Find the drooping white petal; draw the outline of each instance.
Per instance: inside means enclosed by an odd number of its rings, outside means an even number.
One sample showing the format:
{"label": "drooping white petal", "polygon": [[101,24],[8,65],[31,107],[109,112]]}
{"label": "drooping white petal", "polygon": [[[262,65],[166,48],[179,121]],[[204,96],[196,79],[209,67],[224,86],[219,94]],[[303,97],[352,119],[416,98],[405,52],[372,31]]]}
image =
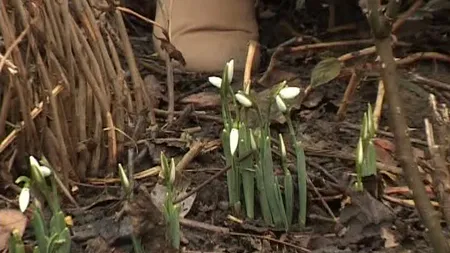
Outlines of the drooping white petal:
{"label": "drooping white petal", "polygon": [[19,207],[22,213],[23,212],[27,209],[27,208],[29,204],[30,198],[30,189],[27,187],[23,187],[21,191],[19,197]]}
{"label": "drooping white petal", "polygon": [[250,129],[250,134],[249,132],[250,137],[250,141],[252,150],[255,151],[257,150],[257,145],[256,143],[254,134],[252,129]]}
{"label": "drooping white petal", "polygon": [[242,105],[245,107],[251,107],[252,105],[252,101],[244,94],[240,92],[237,92],[235,96],[237,101]]}
{"label": "drooping white petal", "polygon": [[222,78],[215,76],[210,76],[208,79],[209,82],[213,85],[218,88],[221,88]]}
{"label": "drooping white petal", "polygon": [[361,131],[362,135],[362,139],[367,140],[369,132],[368,131],[368,121],[367,112],[365,112],[363,118],[363,122]]}
{"label": "drooping white petal", "polygon": [[299,87],[285,87],[279,91],[279,94],[282,99],[292,99],[299,95],[301,90]]}
{"label": "drooping white petal", "polygon": [[359,141],[357,145],[356,154],[356,163],[361,166],[363,162],[364,157],[363,146],[362,140],[363,139],[359,138]]}
{"label": "drooping white petal", "polygon": [[130,189],[130,183],[125,171],[122,165],[119,162],[118,167],[119,175],[123,188],[127,190],[125,191],[129,191]]}
{"label": "drooping white petal", "polygon": [[281,156],[284,158],[288,157],[287,156],[286,147],[284,141],[283,136],[280,132],[279,136],[280,148]]}
{"label": "drooping white petal", "polygon": [[30,156],[29,158],[30,164],[31,166],[36,167],[40,167],[40,165],[36,158],[34,156]]}
{"label": "drooping white petal", "polygon": [[176,171],[175,162],[174,158],[171,159],[170,170],[170,176],[169,181],[173,184],[174,184],[176,175]]}
{"label": "drooping white petal", "polygon": [[230,83],[232,82],[234,73],[234,59],[231,59],[228,63],[227,61],[228,73],[227,71],[228,77],[228,79]]}
{"label": "drooping white petal", "polygon": [[51,169],[46,166],[39,166],[39,170],[41,173],[43,177],[49,177],[47,176],[51,175]]}
{"label": "drooping white petal", "polygon": [[285,103],[281,97],[279,96],[281,95],[277,95],[275,99],[276,99],[276,103],[278,107],[279,110],[284,113],[285,111],[286,113],[287,107]]}
{"label": "drooping white petal", "polygon": [[234,154],[237,148],[239,141],[239,130],[236,128],[232,128],[230,134],[230,147],[231,155],[235,155]]}

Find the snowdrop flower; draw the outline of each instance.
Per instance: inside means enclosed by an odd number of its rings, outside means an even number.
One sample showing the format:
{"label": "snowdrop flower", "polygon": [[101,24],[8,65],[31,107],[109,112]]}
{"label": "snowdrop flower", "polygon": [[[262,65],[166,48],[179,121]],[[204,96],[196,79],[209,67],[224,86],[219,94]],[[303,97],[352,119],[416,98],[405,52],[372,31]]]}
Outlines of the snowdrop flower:
{"label": "snowdrop flower", "polygon": [[33,167],[40,167],[40,165],[36,158],[33,157],[35,156],[31,156],[29,157],[30,165]]}
{"label": "snowdrop flower", "polygon": [[46,166],[40,165],[36,158],[35,158],[32,156],[29,157],[30,164],[32,167],[37,168],[39,172],[40,172],[43,177],[48,177],[51,173],[51,169]]}
{"label": "snowdrop flower", "polygon": [[292,99],[299,95],[301,90],[299,87],[284,87],[286,88],[282,88],[279,92],[279,96],[283,99]]}
{"label": "snowdrop flower", "polygon": [[363,139],[359,138],[359,143],[358,141],[356,152],[357,152],[356,157],[356,162],[358,165],[362,165],[364,156],[363,149],[363,145],[362,140]]}
{"label": "snowdrop flower", "polygon": [[176,172],[175,174],[176,171],[175,162],[174,158],[171,159],[170,170],[170,176],[169,180],[173,185],[175,181]]}
{"label": "snowdrop flower", "polygon": [[245,107],[250,107],[252,106],[252,102],[246,95],[239,91],[240,92],[236,93],[235,97],[238,102]]}
{"label": "snowdrop flower", "polygon": [[283,100],[280,96],[281,95],[277,95],[275,99],[279,110],[284,113],[285,111],[286,113],[287,107],[284,101]]}
{"label": "snowdrop flower", "polygon": [[363,120],[362,131],[361,131],[362,133],[362,137],[365,141],[368,137],[369,133],[368,123],[369,125],[368,120],[367,113],[364,113]]}
{"label": "snowdrop flower", "polygon": [[[233,78],[234,68],[234,59],[231,59],[230,61],[226,63],[227,71],[228,82],[231,83]],[[221,88],[222,80],[222,78],[220,77],[214,76],[210,76],[209,78],[208,76],[208,81],[213,85],[218,88]]]}
{"label": "snowdrop flower", "polygon": [[280,144],[280,149],[281,155],[284,159],[285,158],[287,157],[287,153],[286,148],[282,134],[279,134]]}
{"label": "snowdrop flower", "polygon": [[210,76],[208,79],[209,82],[213,85],[218,88],[221,88],[222,80],[222,78],[215,76]]}
{"label": "snowdrop flower", "polygon": [[227,66],[227,72],[229,83],[231,83],[233,78],[234,70],[234,59],[232,59],[226,64]]}
{"label": "snowdrop flower", "polygon": [[23,212],[27,209],[27,208],[29,204],[30,200],[30,189],[27,187],[23,187],[21,191],[19,197],[19,207],[22,213]]}
{"label": "snowdrop flower", "polygon": [[231,155],[233,156],[237,148],[239,141],[239,130],[236,128],[232,128],[230,134],[230,147]]}
{"label": "snowdrop flower", "polygon": [[254,135],[253,131],[250,127],[249,131],[250,129],[250,141],[252,150],[255,151],[257,150],[257,146]]}
{"label": "snowdrop flower", "polygon": [[128,178],[122,165],[120,163],[118,164],[119,170],[119,176],[123,187],[128,193],[130,189],[130,183]]}
{"label": "snowdrop flower", "polygon": [[51,175],[51,171],[50,168],[49,168],[46,166],[41,165],[39,168],[39,169],[41,173],[44,177],[49,177],[47,176]]}

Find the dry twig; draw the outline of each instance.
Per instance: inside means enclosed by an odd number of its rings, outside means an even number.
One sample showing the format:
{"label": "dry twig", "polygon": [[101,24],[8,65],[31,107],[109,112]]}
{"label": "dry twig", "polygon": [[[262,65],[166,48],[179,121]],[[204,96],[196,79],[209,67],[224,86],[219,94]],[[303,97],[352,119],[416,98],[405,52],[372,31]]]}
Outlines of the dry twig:
{"label": "dry twig", "polygon": [[413,197],[418,211],[423,221],[429,232],[431,242],[435,251],[439,253],[449,252],[450,248],[442,232],[437,212],[433,208],[427,195],[414,158],[412,153],[412,149],[406,129],[407,129],[406,121],[402,111],[403,106],[399,95],[399,90],[396,79],[396,66],[391,45],[391,26],[392,20],[396,17],[401,1],[394,0],[390,0],[384,13],[380,12],[379,4],[378,0],[367,0],[369,10],[367,17],[375,39],[375,43],[382,67],[382,72],[381,72],[389,106],[390,125],[394,133],[394,138],[396,145],[396,150],[398,159],[405,173],[405,178],[409,186],[413,192]]}

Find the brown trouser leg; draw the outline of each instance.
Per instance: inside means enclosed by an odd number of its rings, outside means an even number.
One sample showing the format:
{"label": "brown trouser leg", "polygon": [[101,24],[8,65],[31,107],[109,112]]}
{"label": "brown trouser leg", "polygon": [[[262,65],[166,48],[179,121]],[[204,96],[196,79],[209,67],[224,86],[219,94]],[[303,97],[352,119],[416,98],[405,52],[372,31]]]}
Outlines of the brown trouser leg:
{"label": "brown trouser leg", "polygon": [[[257,41],[259,37],[257,24],[255,15],[254,0],[172,0],[173,4],[170,16],[171,28],[171,42],[183,55],[186,62],[186,70],[200,72],[212,72],[221,71],[228,60],[235,59],[235,69],[243,69],[245,64],[249,41],[253,40]],[[162,0],[164,6],[158,5],[156,13],[156,21],[164,26],[167,26],[167,19],[163,13],[170,13],[169,7],[171,0]],[[161,50],[159,41],[154,37],[155,45],[155,49],[164,59],[165,55]],[[159,38],[163,37],[161,30],[155,27],[154,34]],[[254,67],[257,67],[259,63],[259,51],[255,58]],[[160,8],[165,8],[166,11],[162,12]]]}

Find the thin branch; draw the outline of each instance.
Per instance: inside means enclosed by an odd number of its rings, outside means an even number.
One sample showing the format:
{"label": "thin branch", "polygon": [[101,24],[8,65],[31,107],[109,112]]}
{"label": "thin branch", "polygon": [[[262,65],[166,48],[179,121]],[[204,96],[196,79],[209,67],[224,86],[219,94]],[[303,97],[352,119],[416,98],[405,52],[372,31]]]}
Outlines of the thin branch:
{"label": "thin branch", "polygon": [[387,8],[384,13],[380,8],[379,0],[367,0],[368,8],[367,17],[372,29],[373,35],[375,39],[375,46],[380,57],[381,73],[389,106],[389,122],[394,135],[397,157],[405,173],[405,179],[409,187],[412,191],[415,204],[424,224],[428,230],[430,240],[435,252],[440,253],[450,252],[449,246],[443,234],[440,224],[439,214],[435,211],[426,192],[424,184],[420,176],[416,162],[412,153],[412,148],[408,134],[406,120],[403,111],[403,105],[399,93],[399,88],[397,84],[397,65],[394,59],[391,43],[391,27],[400,5],[402,1],[396,0],[390,0]]}

